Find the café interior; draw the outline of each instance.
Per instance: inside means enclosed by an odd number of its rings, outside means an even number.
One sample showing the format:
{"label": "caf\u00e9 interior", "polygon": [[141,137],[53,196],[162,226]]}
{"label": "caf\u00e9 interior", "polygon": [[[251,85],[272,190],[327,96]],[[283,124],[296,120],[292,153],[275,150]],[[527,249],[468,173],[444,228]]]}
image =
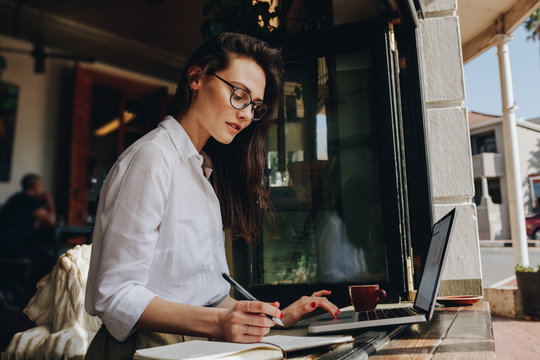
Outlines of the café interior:
{"label": "caf\u00e9 interior", "polygon": [[[272,125],[267,138],[268,164],[264,174],[268,181],[275,226],[266,219],[257,247],[227,236],[226,247],[230,273],[261,299],[274,296],[284,305],[322,285],[333,291],[331,300],[342,307],[348,300],[343,290],[348,284],[377,283],[394,299],[407,299],[414,290],[426,253],[432,218],[418,54],[413,20],[421,6],[417,1],[372,0],[368,1],[337,0],[303,1],[298,0],[208,1],[127,0],[111,1],[97,0],[83,4],[65,0],[0,0],[0,58],[5,63],[0,76],[0,95],[12,105],[0,114],[2,130],[0,204],[19,189],[20,178],[29,171],[40,174],[57,205],[56,255],[78,244],[89,244],[101,186],[116,158],[139,138],[159,124],[174,93],[176,82],[189,55],[208,37],[224,31],[239,31],[255,35],[282,49],[285,66],[284,92],[278,121]],[[29,264],[2,262],[2,274],[13,274]],[[26,325],[19,321],[20,328],[4,330],[1,348],[5,348],[11,335]],[[24,304],[14,302],[12,313],[19,313]]]}

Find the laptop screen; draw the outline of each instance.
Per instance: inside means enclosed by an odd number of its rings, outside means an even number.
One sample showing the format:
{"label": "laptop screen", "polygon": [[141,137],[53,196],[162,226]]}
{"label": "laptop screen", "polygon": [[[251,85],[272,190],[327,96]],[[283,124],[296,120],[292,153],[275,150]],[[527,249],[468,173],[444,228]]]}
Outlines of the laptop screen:
{"label": "laptop screen", "polygon": [[447,244],[454,216],[455,209],[448,214],[436,223],[433,228],[431,241],[423,272],[417,293],[415,303],[416,307],[428,312],[435,299],[436,293],[438,290],[439,279],[441,275]]}

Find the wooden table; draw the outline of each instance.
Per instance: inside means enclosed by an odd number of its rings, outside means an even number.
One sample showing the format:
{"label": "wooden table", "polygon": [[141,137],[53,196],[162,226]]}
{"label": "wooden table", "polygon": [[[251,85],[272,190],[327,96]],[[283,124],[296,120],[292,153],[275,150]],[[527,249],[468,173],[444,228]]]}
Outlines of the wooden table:
{"label": "wooden table", "polygon": [[[430,322],[402,326],[401,328],[395,327],[384,327],[373,329],[378,331],[383,330],[390,332],[398,329],[398,334],[387,340],[385,345],[378,349],[369,359],[379,360],[402,359],[432,359],[436,360],[451,359],[495,359],[495,351],[489,306],[488,302],[480,302],[472,306],[450,307],[437,307]],[[291,358],[300,359],[339,360],[366,359],[366,355],[355,350],[351,344],[345,344],[334,348],[330,351],[304,354]],[[273,330],[271,334],[307,335],[306,319],[297,326],[289,330]],[[361,336],[364,330],[350,335]]]}
{"label": "wooden table", "polygon": [[472,306],[452,307],[437,307],[431,322],[410,325],[370,358],[376,360],[403,359],[432,359],[436,360],[449,359],[495,359],[495,348],[489,307],[489,303],[483,301]]}

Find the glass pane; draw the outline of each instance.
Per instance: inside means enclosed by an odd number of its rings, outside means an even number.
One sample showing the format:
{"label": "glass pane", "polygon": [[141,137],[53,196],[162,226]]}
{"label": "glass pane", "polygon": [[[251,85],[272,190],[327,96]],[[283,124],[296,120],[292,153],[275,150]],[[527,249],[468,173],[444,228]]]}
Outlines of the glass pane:
{"label": "glass pane", "polygon": [[332,0],[333,25],[337,25],[347,23],[355,22],[380,16],[381,12],[381,6],[378,0],[365,0],[361,1],[351,0]]}
{"label": "glass pane", "polygon": [[275,217],[275,229],[267,221],[264,227],[262,244],[257,251],[262,251],[260,273],[253,277],[263,284],[382,281],[386,279],[386,262],[380,187],[377,132],[373,106],[373,72],[370,52],[357,52],[309,61],[300,61],[288,64],[285,88],[285,117],[270,130],[268,141],[270,195]]}
{"label": "glass pane", "polygon": [[149,122],[147,104],[145,101],[133,99],[126,99],[126,110],[124,114],[125,138],[125,148],[129,147],[133,143],[145,134],[149,127],[147,123]]}
{"label": "glass pane", "polygon": [[475,179],[474,182],[475,192],[474,197],[474,201],[477,206],[479,206],[481,202],[482,194],[482,184],[481,179]]}
{"label": "glass pane", "polygon": [[531,194],[532,208],[533,212],[539,212],[540,210],[540,177],[531,177],[530,180],[531,188],[530,192]]}
{"label": "glass pane", "polygon": [[488,191],[493,203],[497,204],[501,204],[502,200],[501,198],[500,179],[498,178],[491,178],[493,179],[488,179]]}
{"label": "glass pane", "polygon": [[118,132],[119,122],[118,115],[119,111],[120,93],[118,90],[99,85],[94,85],[92,91],[92,105],[91,132],[89,160],[89,181],[88,204],[88,222],[93,222],[96,213],[99,194],[102,184],[110,168],[116,160],[118,153]]}
{"label": "glass pane", "polygon": [[496,153],[497,151],[496,146],[495,135],[492,131],[492,133],[472,136],[473,147],[472,151],[474,155],[484,153]]}

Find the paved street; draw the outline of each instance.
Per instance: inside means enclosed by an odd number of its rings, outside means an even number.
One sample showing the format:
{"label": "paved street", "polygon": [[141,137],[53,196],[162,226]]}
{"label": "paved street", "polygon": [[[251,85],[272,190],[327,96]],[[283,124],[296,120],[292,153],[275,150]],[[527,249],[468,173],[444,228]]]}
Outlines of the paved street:
{"label": "paved street", "polygon": [[[508,318],[493,316],[492,321],[496,353],[497,359],[513,360],[514,359],[540,359],[540,339],[537,334],[540,329],[540,321],[518,318]],[[481,248],[481,258],[483,277],[483,284],[484,288],[488,287],[500,281],[515,275],[514,270],[514,265],[512,248],[502,248]],[[530,265],[535,267],[540,264],[540,248],[529,248],[529,257]]]}
{"label": "paved street", "polygon": [[496,354],[497,359],[509,360],[516,359],[520,360],[535,359],[540,359],[540,340],[538,336],[540,332],[540,321],[533,321],[521,319],[514,319],[494,316],[492,320]]}
{"label": "paved street", "polygon": [[[503,247],[501,248],[481,248],[481,258],[483,278],[483,287],[485,288],[499,281],[514,275],[514,265],[512,248],[507,248]],[[540,248],[529,248],[529,259],[531,266],[535,267],[540,265]]]}

